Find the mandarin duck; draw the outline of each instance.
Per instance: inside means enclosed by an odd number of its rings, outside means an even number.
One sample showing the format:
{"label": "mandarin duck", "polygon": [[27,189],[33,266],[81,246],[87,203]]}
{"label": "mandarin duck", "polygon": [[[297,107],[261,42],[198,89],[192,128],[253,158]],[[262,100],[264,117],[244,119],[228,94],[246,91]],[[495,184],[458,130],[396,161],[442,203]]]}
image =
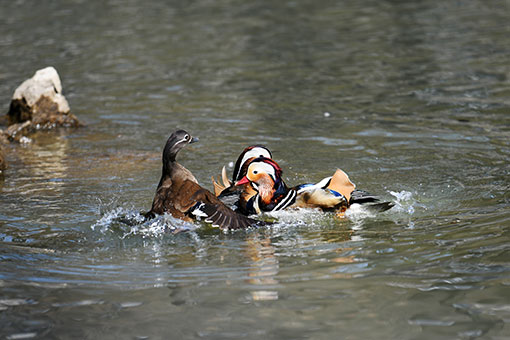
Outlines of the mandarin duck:
{"label": "mandarin duck", "polygon": [[343,217],[345,210],[354,203],[372,203],[368,206],[374,211],[384,211],[390,209],[394,204],[390,202],[379,202],[379,198],[361,190],[355,190],[355,186],[344,171],[337,169],[333,176],[325,178],[319,182],[314,184],[308,183],[289,188],[282,178],[282,168],[273,160],[262,156],[251,161],[247,169],[246,175],[238,181],[237,185],[250,185],[257,193],[249,198],[247,202],[241,204],[247,208],[243,213],[249,214],[257,214],[282,210],[288,208],[319,208],[326,211],[335,211],[339,217]]}
{"label": "mandarin duck", "polygon": [[223,203],[211,192],[200,186],[192,173],[182,165],[176,162],[176,157],[179,151],[187,145],[199,141],[184,130],[176,130],[168,139],[164,148],[162,159],[163,162],[162,173],[150,211],[145,214],[145,218],[154,218],[156,214],[162,214],[166,212],[177,218],[187,221],[191,221],[199,217],[203,217],[205,221],[223,229],[238,229],[258,225],[263,225],[268,223],[250,218],[235,212]]}
{"label": "mandarin duck", "polygon": [[246,209],[243,203],[247,202],[251,197],[258,193],[248,184],[243,186],[235,184],[245,176],[250,162],[255,159],[261,157],[272,158],[272,154],[268,148],[262,145],[253,145],[244,149],[237,159],[232,174],[232,180],[229,180],[227,175],[225,166],[223,166],[221,176],[223,184],[221,184],[212,177],[212,180],[216,196],[222,200],[226,204],[230,206],[236,207],[238,211],[245,212]]}

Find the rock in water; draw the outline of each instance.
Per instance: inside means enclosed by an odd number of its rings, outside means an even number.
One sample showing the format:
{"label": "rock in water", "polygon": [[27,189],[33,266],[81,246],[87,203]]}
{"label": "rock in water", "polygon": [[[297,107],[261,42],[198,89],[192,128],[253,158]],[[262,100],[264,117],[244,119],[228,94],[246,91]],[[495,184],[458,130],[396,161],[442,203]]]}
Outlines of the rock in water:
{"label": "rock in water", "polygon": [[52,67],[47,67],[37,71],[33,77],[23,82],[14,92],[7,117],[9,125],[31,121],[31,129],[44,129],[62,126],[65,127],[77,127],[82,125],[74,115],[70,111],[69,105],[66,99],[62,93],[62,85],[57,71]]}
{"label": "rock in water", "polygon": [[1,143],[0,146],[0,175],[2,174],[3,170],[5,170],[7,166],[7,164],[5,160],[5,154],[3,150]]}

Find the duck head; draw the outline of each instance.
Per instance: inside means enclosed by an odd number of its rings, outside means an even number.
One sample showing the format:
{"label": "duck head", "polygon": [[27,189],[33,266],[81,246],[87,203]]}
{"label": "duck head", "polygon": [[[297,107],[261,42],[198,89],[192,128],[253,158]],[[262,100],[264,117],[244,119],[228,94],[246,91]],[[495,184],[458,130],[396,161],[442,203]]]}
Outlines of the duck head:
{"label": "duck head", "polygon": [[173,132],[168,139],[164,148],[163,155],[163,163],[164,167],[168,162],[174,162],[177,154],[183,147],[187,145],[198,141],[198,138],[192,136],[187,132],[183,130],[178,130]]}
{"label": "duck head", "polygon": [[235,183],[238,185],[250,183],[253,188],[258,191],[261,197],[264,201],[272,199],[275,194],[280,191],[285,191],[287,188],[281,177],[282,175],[282,170],[278,164],[272,159],[264,157],[260,157],[251,161],[249,165],[245,176]]}
{"label": "duck head", "polygon": [[267,147],[260,145],[254,145],[246,148],[243,151],[239,156],[236,162],[233,173],[233,177],[232,179],[234,183],[238,181],[244,177],[247,173],[247,169],[252,160],[263,157],[270,159],[273,157],[270,151]]}

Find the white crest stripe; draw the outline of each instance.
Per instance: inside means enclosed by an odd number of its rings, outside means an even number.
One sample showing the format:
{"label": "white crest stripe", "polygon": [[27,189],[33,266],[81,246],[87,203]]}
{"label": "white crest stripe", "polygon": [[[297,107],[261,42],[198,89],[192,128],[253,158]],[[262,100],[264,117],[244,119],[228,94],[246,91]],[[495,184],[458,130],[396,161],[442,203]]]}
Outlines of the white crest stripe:
{"label": "white crest stripe", "polygon": [[244,164],[248,159],[253,158],[264,157],[271,158],[271,156],[269,152],[265,149],[260,147],[256,147],[246,152],[243,157],[238,170],[234,178],[235,180],[239,175],[241,170]]}

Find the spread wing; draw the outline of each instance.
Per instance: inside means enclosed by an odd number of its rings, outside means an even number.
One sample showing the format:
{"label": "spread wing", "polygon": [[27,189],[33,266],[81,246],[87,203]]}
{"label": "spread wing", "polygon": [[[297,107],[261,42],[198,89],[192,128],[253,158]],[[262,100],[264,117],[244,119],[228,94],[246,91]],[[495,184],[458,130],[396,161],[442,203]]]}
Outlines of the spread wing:
{"label": "spread wing", "polygon": [[195,216],[204,218],[204,221],[222,229],[241,229],[253,226],[267,225],[266,222],[253,219],[237,213],[228,207],[222,202],[211,192],[201,187],[195,183],[191,182],[186,184],[186,187],[191,187],[196,190],[190,200],[189,213]]}
{"label": "spread wing", "polygon": [[256,220],[239,214],[222,204],[220,205],[202,202],[195,205],[191,212],[193,215],[203,217],[205,222],[210,223],[214,226],[224,230],[227,229],[243,229],[252,226],[257,226],[266,225],[267,222]]}
{"label": "spread wing", "polygon": [[265,222],[249,218],[235,212],[223,203],[211,192],[203,188],[197,183],[190,180],[186,180],[176,183],[167,178],[161,181],[156,193],[151,211],[145,214],[146,218],[152,218],[156,214],[170,213],[175,217],[185,220],[190,220],[194,217],[202,217],[205,221],[223,229],[238,229],[269,224]]}

